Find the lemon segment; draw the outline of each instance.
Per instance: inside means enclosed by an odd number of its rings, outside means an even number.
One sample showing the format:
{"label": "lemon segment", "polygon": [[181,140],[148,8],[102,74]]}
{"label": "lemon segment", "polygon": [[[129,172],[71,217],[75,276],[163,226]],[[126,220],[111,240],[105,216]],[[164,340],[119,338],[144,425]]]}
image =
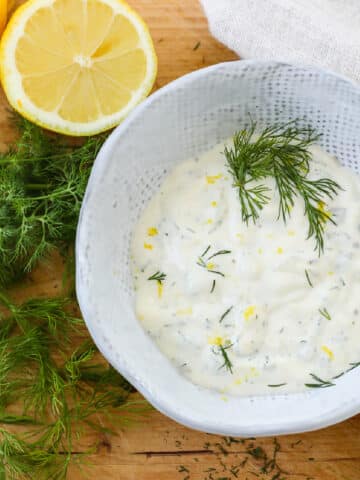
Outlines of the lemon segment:
{"label": "lemon segment", "polygon": [[139,16],[122,0],[29,0],[15,12],[4,33],[0,46],[0,74],[4,89],[10,103],[19,113],[45,128],[70,135],[89,135],[108,129],[121,122],[128,112],[150,92],[156,76],[157,60],[152,41],[146,26]]}

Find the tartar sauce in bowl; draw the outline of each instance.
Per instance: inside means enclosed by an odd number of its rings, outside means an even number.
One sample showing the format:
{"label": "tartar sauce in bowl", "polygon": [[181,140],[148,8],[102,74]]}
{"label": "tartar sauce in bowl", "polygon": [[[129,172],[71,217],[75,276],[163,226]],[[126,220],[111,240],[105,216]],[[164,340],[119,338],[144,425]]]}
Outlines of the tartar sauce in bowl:
{"label": "tartar sauce in bowl", "polygon": [[316,145],[310,146],[311,164],[309,179],[328,177],[336,181],[342,188],[334,196],[318,203],[317,208],[327,214],[323,222],[323,250],[320,255],[312,237],[308,238],[309,224],[302,199],[297,196],[285,223],[279,218],[279,195],[271,178],[261,181],[269,189],[266,194],[270,198],[263,207],[256,222],[244,222],[237,190],[224,158],[224,144],[218,144],[215,148],[199,157],[189,159],[174,168],[145,209],[134,231],[131,254],[136,295],[136,314],[143,327],[173,364],[193,383],[221,392],[238,395],[269,394],[299,391],[316,386],[331,386],[337,376],[356,366],[360,359],[360,238],[360,184],[357,176]]}

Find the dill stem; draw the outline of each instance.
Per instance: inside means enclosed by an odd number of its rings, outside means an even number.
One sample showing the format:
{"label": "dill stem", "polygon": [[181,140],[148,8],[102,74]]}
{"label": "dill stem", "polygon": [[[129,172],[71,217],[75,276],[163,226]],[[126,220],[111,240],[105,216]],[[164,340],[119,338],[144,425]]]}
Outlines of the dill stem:
{"label": "dill stem", "polygon": [[[13,164],[30,163],[34,163],[34,158],[32,157],[24,158],[19,158],[17,157],[15,161],[13,156],[8,158],[0,158],[0,165]],[[42,161],[47,161],[57,159],[65,159],[63,160],[71,159],[72,153],[70,152],[66,152],[68,153],[53,154],[46,156],[37,156],[36,159],[37,162]]]}
{"label": "dill stem", "polygon": [[0,290],[0,303],[1,303],[11,312],[13,312],[15,310],[14,306],[10,300],[8,299],[6,295],[4,295]]}
{"label": "dill stem", "polygon": [[60,197],[66,193],[73,194],[72,189],[68,187],[70,186],[65,186],[65,188],[60,189],[56,192],[51,192],[48,194],[41,195],[39,196],[31,197],[31,200],[45,200],[50,198],[52,199],[55,197]]}
{"label": "dill stem", "polygon": [[25,184],[25,187],[30,190],[45,189],[50,188],[52,185],[49,183],[44,184],[38,183],[27,183],[29,184]]}
{"label": "dill stem", "polygon": [[13,157],[9,158],[1,158],[0,161],[0,165],[12,164],[27,163],[34,163],[34,159],[32,158],[26,158],[18,159],[17,157],[15,161]]}

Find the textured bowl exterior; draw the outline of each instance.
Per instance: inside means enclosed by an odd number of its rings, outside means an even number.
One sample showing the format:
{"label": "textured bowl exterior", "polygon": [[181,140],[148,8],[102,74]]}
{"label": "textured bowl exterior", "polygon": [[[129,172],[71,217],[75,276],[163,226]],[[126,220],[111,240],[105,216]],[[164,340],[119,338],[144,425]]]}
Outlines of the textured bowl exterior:
{"label": "textured bowl exterior", "polygon": [[235,130],[248,125],[250,117],[263,126],[296,118],[317,128],[323,135],[320,143],[328,151],[338,157],[341,163],[358,172],[360,153],[360,88],[346,79],[327,71],[275,62],[239,61],[220,64],[191,73],[162,88],[138,106],[108,138],[96,159],[81,210],[76,243],[76,283],[78,300],[87,326],[97,346],[110,363],[140,391],[158,410],[184,425],[203,431],[236,436],[260,436],[308,431],[334,424],[360,412],[360,369],[355,369],[337,380],[333,388],[313,389],[297,394],[244,397],[229,396],[227,402],[222,401],[218,393],[195,385],[183,377],[159,350],[137,321],[134,311],[134,297],[129,260],[129,251],[132,231],[144,207],[160,186],[167,172],[175,165],[189,157],[201,153],[232,134]]}

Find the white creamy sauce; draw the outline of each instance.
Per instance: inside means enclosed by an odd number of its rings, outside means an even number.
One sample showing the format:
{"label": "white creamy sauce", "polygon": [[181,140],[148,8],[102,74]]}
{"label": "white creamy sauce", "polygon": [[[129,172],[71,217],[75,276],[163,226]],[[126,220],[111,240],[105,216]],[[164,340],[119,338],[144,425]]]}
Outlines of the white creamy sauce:
{"label": "white creamy sauce", "polygon": [[[222,144],[205,154],[178,165],[166,179],[143,213],[133,235],[132,258],[136,297],[136,313],[141,323],[161,350],[182,373],[194,383],[220,392],[239,395],[284,393],[306,389],[305,384],[314,382],[309,373],[327,380],[348,369],[351,362],[360,362],[360,182],[357,176],[317,146],[309,148],[313,155],[310,178],[328,177],[338,182],[344,190],[322,207],[331,214],[337,225],[327,222],[324,239],[325,251],[318,257],[313,237],[307,240],[308,221],[304,214],[303,200],[299,198],[286,225],[277,219],[278,209],[277,193],[262,211],[256,225],[242,222],[239,198],[226,167]],[[232,372],[225,366],[221,346],[225,349],[232,366]],[[147,279],[157,272],[167,275],[162,282]],[[213,254],[223,250],[231,251],[210,258]],[[285,383],[279,387],[268,387]]]}

